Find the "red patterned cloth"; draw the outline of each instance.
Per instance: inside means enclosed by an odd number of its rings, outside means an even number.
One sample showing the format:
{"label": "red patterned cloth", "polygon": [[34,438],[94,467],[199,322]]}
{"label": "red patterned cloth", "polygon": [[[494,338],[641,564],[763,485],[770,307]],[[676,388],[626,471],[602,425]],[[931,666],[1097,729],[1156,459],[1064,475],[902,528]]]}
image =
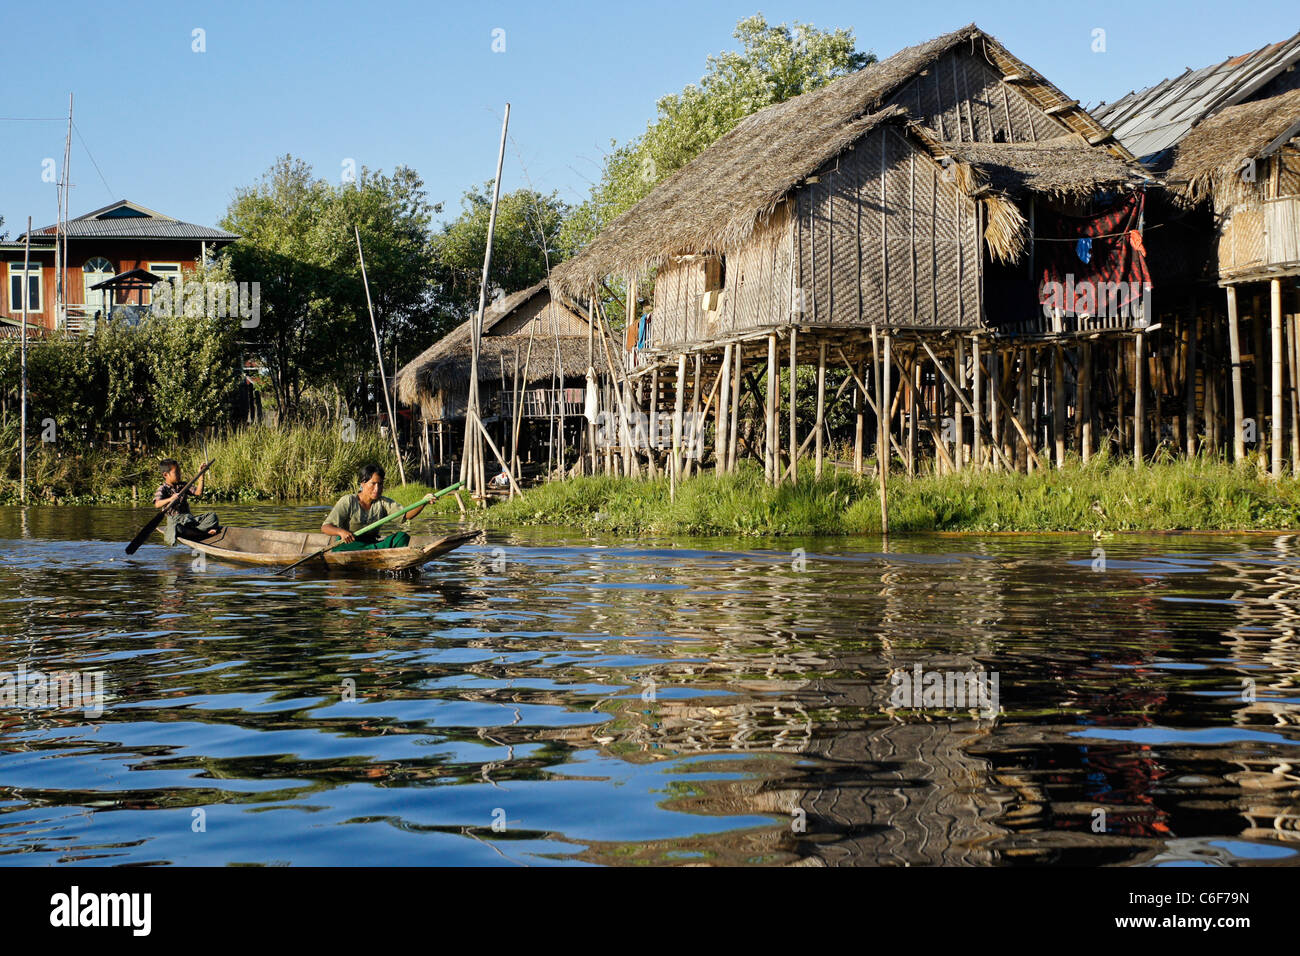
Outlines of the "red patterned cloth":
{"label": "red patterned cloth", "polygon": [[[1145,197],[1144,191],[1138,189],[1106,210],[1087,217],[1041,214],[1037,217],[1036,230],[1039,237],[1047,241],[1036,242],[1035,254],[1042,267],[1038,301],[1045,306],[1058,308],[1066,315],[1093,314],[1097,313],[1097,289],[1112,290],[1111,307],[1123,307],[1140,296],[1151,281],[1140,230]],[[1076,248],[1077,240],[1082,237],[1093,238],[1089,263],[1080,261]]]}

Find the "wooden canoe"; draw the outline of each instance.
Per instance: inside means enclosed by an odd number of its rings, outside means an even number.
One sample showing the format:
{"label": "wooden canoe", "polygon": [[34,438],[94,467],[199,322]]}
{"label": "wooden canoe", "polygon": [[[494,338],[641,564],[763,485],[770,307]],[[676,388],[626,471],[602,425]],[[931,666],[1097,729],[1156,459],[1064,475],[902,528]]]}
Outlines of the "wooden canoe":
{"label": "wooden canoe", "polygon": [[[243,564],[273,567],[284,567],[339,540],[319,532],[295,532],[226,526],[215,536],[199,539],[177,537],[177,541],[200,553],[217,559]],[[439,536],[412,534],[409,547],[338,552],[329,552],[301,565],[307,569],[349,571],[404,571],[416,569],[476,538],[480,531],[468,531]]]}

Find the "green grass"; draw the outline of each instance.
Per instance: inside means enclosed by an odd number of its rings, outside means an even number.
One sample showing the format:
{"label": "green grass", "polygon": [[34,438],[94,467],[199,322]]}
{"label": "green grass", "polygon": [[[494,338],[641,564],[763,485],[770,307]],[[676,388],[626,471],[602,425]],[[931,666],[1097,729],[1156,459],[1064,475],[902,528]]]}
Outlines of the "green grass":
{"label": "green grass", "polygon": [[[1149,464],[1136,471],[1131,464],[1098,458],[1086,466],[1077,463],[1029,475],[971,471],[943,476],[891,477],[889,485],[890,532],[1090,532],[1200,530],[1230,531],[1294,529],[1300,527],[1300,484],[1289,478],[1273,483],[1252,465],[1236,467],[1208,458]],[[802,474],[798,483],[769,488],[756,467],[744,467],[737,474],[718,476],[709,473],[681,483],[675,501],[670,501],[668,482],[598,476],[550,483],[488,510],[482,517],[488,526],[553,525],[622,534],[750,535],[878,533],[881,529],[877,479],[838,471],[817,480]]]}
{"label": "green grass", "polygon": [[[233,430],[208,442],[206,452],[214,462],[206,481],[207,500],[327,500],[355,486],[361,465],[375,461],[387,470],[390,494],[401,485],[391,442],[376,430],[356,429],[354,440],[345,441],[337,423],[280,427],[260,425]],[[28,457],[28,500],[37,503],[106,503],[132,500],[134,486],[141,498],[151,497],[160,479],[157,463],[163,456],[179,459],[184,475],[191,476],[204,458],[204,443],[196,441],[184,446],[162,448],[147,456],[135,456],[112,450],[68,451],[35,443]],[[16,453],[0,473],[0,504],[18,501],[18,465]],[[17,448],[17,431],[13,429],[12,447]]]}

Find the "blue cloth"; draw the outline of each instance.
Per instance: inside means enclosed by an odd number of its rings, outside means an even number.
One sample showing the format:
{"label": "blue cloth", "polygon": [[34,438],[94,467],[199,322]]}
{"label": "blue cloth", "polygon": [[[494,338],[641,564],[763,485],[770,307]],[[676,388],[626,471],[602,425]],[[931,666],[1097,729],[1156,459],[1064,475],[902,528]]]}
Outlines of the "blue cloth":
{"label": "blue cloth", "polygon": [[1092,237],[1082,237],[1077,240],[1076,247],[1076,251],[1079,259],[1085,264],[1090,263],[1092,246]]}
{"label": "blue cloth", "polygon": [[648,344],[649,322],[651,313],[648,312],[641,315],[638,327],[637,348],[640,349],[646,348]]}

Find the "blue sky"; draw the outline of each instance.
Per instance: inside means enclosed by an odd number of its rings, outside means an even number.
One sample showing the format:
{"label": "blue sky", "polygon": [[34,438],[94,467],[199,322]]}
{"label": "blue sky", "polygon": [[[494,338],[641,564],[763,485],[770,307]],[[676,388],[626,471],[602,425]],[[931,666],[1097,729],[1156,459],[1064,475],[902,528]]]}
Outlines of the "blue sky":
{"label": "blue sky", "polygon": [[[196,3],[0,2],[0,67],[4,74],[0,126],[0,213],[12,238],[31,214],[38,225],[55,220],[55,188],[41,178],[43,159],[62,160],[65,120],[16,122],[10,117],[66,117],[68,93],[75,93],[71,208],[75,215],[125,197],[181,219],[215,225],[238,187],[253,182],[284,152],[306,159],[323,176],[338,181],[345,159],[378,170],[409,164],[424,177],[430,196],[454,216],[464,189],[493,176],[503,103],[513,104],[503,189],[530,185],[573,202],[583,199],[612,138],[623,141],[643,131],[658,97],[700,79],[708,54],[735,47],[735,21],[761,11],[771,23],[799,21],[855,29],[858,46],[880,57],[973,20],[1071,95],[1087,105],[1286,37],[1300,28],[1293,2],[1258,0],[1242,17],[1223,17],[1221,3],[965,3],[929,0],[908,4],[675,0],[651,3],[461,3],[337,0]],[[1106,30],[1106,52],[1091,52],[1096,28]],[[206,52],[193,52],[193,30],[203,29]],[[492,52],[495,29],[504,30],[505,52]]]}

